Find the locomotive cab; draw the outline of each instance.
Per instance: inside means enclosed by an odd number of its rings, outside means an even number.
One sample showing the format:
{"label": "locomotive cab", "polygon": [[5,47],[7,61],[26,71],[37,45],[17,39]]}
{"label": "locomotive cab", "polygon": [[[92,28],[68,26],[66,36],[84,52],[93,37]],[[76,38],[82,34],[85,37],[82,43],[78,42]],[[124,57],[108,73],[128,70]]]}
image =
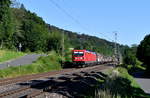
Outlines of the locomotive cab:
{"label": "locomotive cab", "polygon": [[84,61],[84,50],[74,50],[72,54],[72,60],[74,65],[84,65],[85,64]]}
{"label": "locomotive cab", "polygon": [[96,63],[96,53],[90,51],[84,50],[73,50],[72,53],[72,57],[73,65],[76,66],[83,66],[81,67],[86,66]]}
{"label": "locomotive cab", "polygon": [[73,52],[73,56],[75,60],[80,60],[84,59],[84,52],[75,52],[77,51]]}

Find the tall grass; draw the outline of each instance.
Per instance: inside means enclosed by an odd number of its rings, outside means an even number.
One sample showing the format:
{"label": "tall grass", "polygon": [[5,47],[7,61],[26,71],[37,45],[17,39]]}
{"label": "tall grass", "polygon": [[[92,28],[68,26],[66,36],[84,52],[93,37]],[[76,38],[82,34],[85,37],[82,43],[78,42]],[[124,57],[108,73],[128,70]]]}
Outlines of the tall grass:
{"label": "tall grass", "polygon": [[0,62],[3,62],[9,60],[14,59],[21,56],[25,55],[25,53],[12,51],[8,50],[0,50]]}
{"label": "tall grass", "polygon": [[43,72],[47,72],[53,70],[60,70],[61,68],[60,60],[60,56],[54,52],[51,52],[48,56],[44,57],[41,57],[36,61],[32,64],[28,65],[15,67],[11,67],[4,69],[0,70],[0,77],[3,78],[14,77],[24,75],[30,74],[34,74]]}
{"label": "tall grass", "polygon": [[119,76],[120,77],[124,78],[130,81],[131,82],[131,86],[136,88],[140,88],[140,86],[139,85],[131,75],[130,76],[128,72],[125,68],[119,67],[115,69],[120,73]]}
{"label": "tall grass", "polygon": [[144,92],[137,83],[132,76],[130,76],[125,68],[124,68],[118,67],[120,68],[117,68],[113,70],[112,71],[110,75],[109,73],[109,77],[105,80],[104,84],[99,87],[101,88],[97,88],[99,89],[95,91],[95,98],[148,98],[150,97],[146,94]]}
{"label": "tall grass", "polygon": [[99,89],[99,90],[95,92],[95,98],[122,98],[119,94],[115,95],[112,94],[109,90],[110,89],[102,90]]}

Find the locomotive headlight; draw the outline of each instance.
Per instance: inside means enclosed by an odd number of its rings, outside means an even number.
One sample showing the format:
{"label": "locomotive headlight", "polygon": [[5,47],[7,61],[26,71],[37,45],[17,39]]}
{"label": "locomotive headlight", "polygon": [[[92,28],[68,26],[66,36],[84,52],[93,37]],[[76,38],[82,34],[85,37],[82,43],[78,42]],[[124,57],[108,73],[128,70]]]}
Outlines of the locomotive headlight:
{"label": "locomotive headlight", "polygon": [[77,58],[80,59],[82,59],[82,57]]}

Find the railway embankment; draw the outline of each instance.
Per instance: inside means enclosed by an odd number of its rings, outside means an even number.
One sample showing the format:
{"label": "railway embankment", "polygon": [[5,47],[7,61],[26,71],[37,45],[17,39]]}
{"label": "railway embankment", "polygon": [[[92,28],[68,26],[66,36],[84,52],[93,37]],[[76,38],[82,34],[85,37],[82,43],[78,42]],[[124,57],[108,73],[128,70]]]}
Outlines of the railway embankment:
{"label": "railway embankment", "polygon": [[96,92],[95,90],[95,96],[93,97],[98,98],[149,98],[150,96],[144,92],[140,86],[136,81],[128,72],[125,68],[119,67],[117,68],[116,68],[110,71],[107,75],[108,76],[105,81],[101,84],[100,85]]}
{"label": "railway embankment", "polygon": [[13,79],[8,80],[10,79],[1,80],[0,82],[5,83],[0,86],[0,97],[11,97],[16,98],[20,97],[31,98],[33,97],[38,98],[48,97],[53,98],[62,98],[60,97],[67,98],[82,98],[89,94],[91,92],[99,85],[99,81],[96,79],[99,79],[103,81],[108,76],[103,73],[103,72],[107,70],[113,68],[109,66],[100,65],[98,66],[94,66],[83,68],[76,68],[64,69],[59,71],[55,71],[46,73],[28,76],[27,77],[25,76]]}
{"label": "railway embankment", "polygon": [[75,68],[65,69],[58,71],[54,71],[46,73],[33,75],[25,77],[16,78],[12,83],[7,81],[11,81],[12,79],[11,80],[7,79],[3,81],[1,80],[3,83],[6,82],[5,84],[1,85],[0,88],[0,97],[13,97],[18,98],[16,97],[31,98],[47,98],[45,97],[52,98],[117,98],[148,98],[150,97],[146,94],[144,92],[137,83],[132,76],[129,75],[126,69],[122,68],[115,68],[115,69],[110,66],[106,64],[105,66],[101,65],[97,66],[82,68]]}

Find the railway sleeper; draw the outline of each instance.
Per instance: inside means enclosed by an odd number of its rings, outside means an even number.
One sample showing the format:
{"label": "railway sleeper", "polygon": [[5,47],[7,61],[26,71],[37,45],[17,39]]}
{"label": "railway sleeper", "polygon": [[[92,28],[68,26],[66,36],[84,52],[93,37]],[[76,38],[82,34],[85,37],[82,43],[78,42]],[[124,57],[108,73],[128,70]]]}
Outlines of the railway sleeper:
{"label": "railway sleeper", "polygon": [[29,94],[23,97],[24,98],[33,98],[37,96],[41,95],[47,91],[51,90],[52,87],[50,86],[46,87],[45,87],[42,89],[34,91],[34,93]]}
{"label": "railway sleeper", "polygon": [[26,90],[30,88],[29,86],[25,86],[27,87],[23,87],[18,89],[5,92],[1,93],[0,96],[1,98],[7,96],[20,92]]}

